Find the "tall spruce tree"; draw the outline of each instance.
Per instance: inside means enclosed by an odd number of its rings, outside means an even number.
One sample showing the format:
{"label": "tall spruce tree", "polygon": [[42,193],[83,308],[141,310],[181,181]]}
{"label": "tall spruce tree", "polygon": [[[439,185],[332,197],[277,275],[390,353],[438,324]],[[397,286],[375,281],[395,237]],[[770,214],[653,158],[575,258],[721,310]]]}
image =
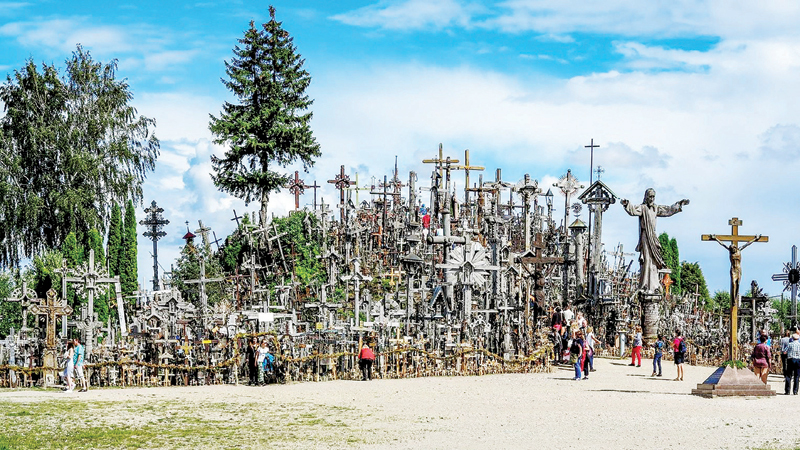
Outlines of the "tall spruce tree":
{"label": "tall spruce tree", "polygon": [[225,61],[228,80],[221,81],[236,97],[237,103],[225,103],[220,118],[211,115],[210,126],[216,144],[229,146],[223,158],[211,156],[213,168],[212,179],[218,188],[248,202],[261,201],[260,220],[266,223],[269,195],[284,186],[288,176],[275,171],[275,167],[285,167],[299,159],[306,170],[315,163],[313,158],[320,156],[320,148],[310,129],[312,113],[308,110],[313,102],[304,92],[311,82],[310,74],[303,67],[304,61],[297,52],[292,39],[275,18],[275,8],[269,6],[270,20],[258,29],[251,20],[250,26],[233,50],[234,56],[230,62]]}
{"label": "tall spruce tree", "polygon": [[130,199],[126,206],[123,228],[123,246],[120,256],[120,272],[122,292],[123,297],[128,297],[138,290],[137,251],[137,225],[133,203]]}
{"label": "tall spruce tree", "polygon": [[710,300],[708,289],[702,270],[697,262],[691,263],[684,261],[682,264],[682,280],[684,292],[691,293],[699,293],[699,300],[701,304],[708,304]]}
{"label": "tall spruce tree", "polygon": [[120,257],[122,250],[122,225],[121,210],[118,204],[113,203],[110,220],[106,254],[107,253],[109,272],[111,276],[119,275]]}

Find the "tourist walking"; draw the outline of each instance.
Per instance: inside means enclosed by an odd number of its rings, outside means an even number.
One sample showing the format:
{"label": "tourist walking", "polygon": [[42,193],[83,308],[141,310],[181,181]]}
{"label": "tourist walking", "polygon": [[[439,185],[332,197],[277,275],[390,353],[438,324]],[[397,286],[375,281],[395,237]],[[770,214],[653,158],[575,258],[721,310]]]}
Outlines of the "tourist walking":
{"label": "tourist walking", "polygon": [[588,337],[584,336],[582,331],[578,332],[583,342],[582,346],[583,352],[582,358],[583,380],[588,379],[589,375],[590,367],[590,359],[593,352],[590,346]]}
{"label": "tourist walking", "polygon": [[551,318],[551,326],[553,330],[553,335],[554,345],[553,349],[554,353],[554,364],[558,364],[562,362],[562,355],[563,351],[562,342],[562,337],[565,331],[565,321],[560,306],[557,306]]}
{"label": "tourist walking", "polygon": [[651,376],[655,376],[662,377],[662,369],[661,362],[663,354],[664,345],[663,336],[662,334],[658,334],[658,338],[653,345],[655,351],[654,355],[653,364],[653,371]]}
{"label": "tourist walking", "polygon": [[589,365],[589,371],[594,372],[595,370],[593,364],[594,355],[595,351],[595,343],[600,344],[602,343],[595,335],[593,331],[593,327],[589,326],[587,328],[586,342],[587,340],[590,350],[588,357]]}
{"label": "tourist walking", "polygon": [[71,340],[67,342],[67,347],[65,351],[64,356],[66,362],[65,369],[62,373],[62,376],[65,380],[66,386],[63,390],[67,392],[72,392],[74,388],[73,376],[74,368],[74,344]]}
{"label": "tourist walking", "polygon": [[753,364],[755,374],[760,377],[763,383],[767,384],[767,381],[771,364],[771,350],[767,343],[768,337],[762,333],[759,337],[759,343],[754,348],[751,355],[751,359]]}
{"label": "tourist walking", "polygon": [[73,359],[74,367],[74,378],[81,381],[81,388],[78,392],[87,392],[88,388],[88,384],[84,372],[85,349],[78,338],[74,338],[73,342],[74,346],[74,355]]}
{"label": "tourist walking", "polygon": [[264,385],[264,373],[265,375],[264,366],[265,368],[264,362],[269,352],[266,340],[262,340],[259,347],[257,351],[258,379],[258,385]]}
{"label": "tourist walking", "polygon": [[633,341],[632,356],[632,360],[630,366],[641,367],[641,354],[643,342],[642,334],[642,330],[640,326],[637,326],[635,330],[635,335]]}
{"label": "tourist walking", "polygon": [[257,384],[258,371],[257,364],[257,358],[256,339],[252,337],[249,341],[248,346],[246,350],[246,362],[248,370],[249,380],[249,385],[253,385]]}
{"label": "tourist walking", "polygon": [[676,329],[675,332],[675,337],[673,343],[674,360],[676,367],[677,371],[677,375],[674,381],[683,381],[684,370],[683,366],[686,352],[686,346],[685,341],[681,334],[681,331]]}
{"label": "tourist walking", "polygon": [[367,343],[364,343],[358,355],[359,363],[362,373],[362,381],[367,381],[371,380],[372,376],[372,365],[375,359],[375,356],[373,352],[369,347]]}
{"label": "tourist walking", "polygon": [[795,333],[791,336],[791,340],[788,345],[787,354],[787,372],[784,373],[785,383],[785,395],[789,395],[790,385],[793,379],[793,387],[792,391],[794,396],[798,394],[798,387],[800,375],[800,336],[795,328]]}
{"label": "tourist walking", "polygon": [[583,341],[577,333],[576,336],[571,340],[570,349],[570,362],[573,366],[575,370],[575,380],[581,380],[581,371],[583,351]]}
{"label": "tourist walking", "polygon": [[781,361],[782,373],[785,377],[787,370],[787,358],[788,346],[791,340],[790,335],[797,330],[793,328],[791,331],[787,329],[784,336],[780,339],[780,347],[781,353],[780,352]]}

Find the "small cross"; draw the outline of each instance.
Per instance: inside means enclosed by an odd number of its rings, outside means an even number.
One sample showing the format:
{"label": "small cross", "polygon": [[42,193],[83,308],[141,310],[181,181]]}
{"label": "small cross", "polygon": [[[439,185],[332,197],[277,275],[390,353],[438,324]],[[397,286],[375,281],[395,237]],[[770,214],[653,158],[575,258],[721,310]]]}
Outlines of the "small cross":
{"label": "small cross", "polygon": [[232,221],[236,221],[237,224],[237,228],[240,228],[241,226],[239,219],[243,218],[241,217],[243,216],[238,216],[235,210],[233,210],[234,216],[234,218],[230,220]]}
{"label": "small cross", "polygon": [[593,182],[592,174],[593,170],[593,152],[594,148],[599,148],[599,145],[595,145],[593,142],[593,138],[592,140],[591,138],[590,145],[584,147],[586,148],[590,148],[590,186]]}

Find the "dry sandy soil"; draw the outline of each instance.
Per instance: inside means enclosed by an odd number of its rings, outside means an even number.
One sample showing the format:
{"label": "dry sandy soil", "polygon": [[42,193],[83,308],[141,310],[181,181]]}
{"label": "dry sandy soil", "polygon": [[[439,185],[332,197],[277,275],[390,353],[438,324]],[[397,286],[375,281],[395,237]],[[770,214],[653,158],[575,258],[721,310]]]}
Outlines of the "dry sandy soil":
{"label": "dry sandy soil", "polygon": [[[224,435],[205,441],[203,447],[346,448],[457,449],[555,448],[608,449],[697,449],[792,448],[800,446],[797,420],[800,415],[800,396],[783,396],[783,379],[773,375],[769,382],[778,395],[770,398],[728,398],[706,399],[690,395],[691,389],[713,372],[714,368],[686,366],[685,382],[674,381],[675,366],[665,361],[663,378],[651,378],[651,362],[646,359],[642,368],[629,367],[626,360],[598,359],[589,380],[572,381],[573,372],[565,367],[556,369],[553,373],[492,375],[477,377],[446,377],[397,380],[341,381],[252,387],[231,385],[175,388],[97,389],[84,394],[22,390],[0,390],[0,405],[34,404],[51,400],[103,405],[108,416],[117,416],[124,426],[135,427],[157,418],[159,412],[115,415],[125,405],[165,404],[184,409],[206,410],[205,418],[237,421],[237,409],[253,412],[253,429],[266,431],[278,427],[296,427],[297,434],[273,434],[267,442],[227,440]],[[283,419],[278,419],[274,411],[285,411]],[[317,429],[319,422],[336,426]],[[182,446],[173,442],[157,446]],[[300,418],[317,418],[304,422]]]}

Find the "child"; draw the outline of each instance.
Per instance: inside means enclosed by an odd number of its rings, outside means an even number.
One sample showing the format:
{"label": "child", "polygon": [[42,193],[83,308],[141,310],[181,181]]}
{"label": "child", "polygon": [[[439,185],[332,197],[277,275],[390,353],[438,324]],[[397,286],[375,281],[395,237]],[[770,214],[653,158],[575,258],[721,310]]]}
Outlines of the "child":
{"label": "child", "polygon": [[[663,354],[664,343],[662,334],[658,334],[658,340],[653,344],[655,351],[653,362],[653,372],[651,376],[655,376],[662,377],[662,370],[661,361]],[[658,369],[656,372],[656,368]]]}

